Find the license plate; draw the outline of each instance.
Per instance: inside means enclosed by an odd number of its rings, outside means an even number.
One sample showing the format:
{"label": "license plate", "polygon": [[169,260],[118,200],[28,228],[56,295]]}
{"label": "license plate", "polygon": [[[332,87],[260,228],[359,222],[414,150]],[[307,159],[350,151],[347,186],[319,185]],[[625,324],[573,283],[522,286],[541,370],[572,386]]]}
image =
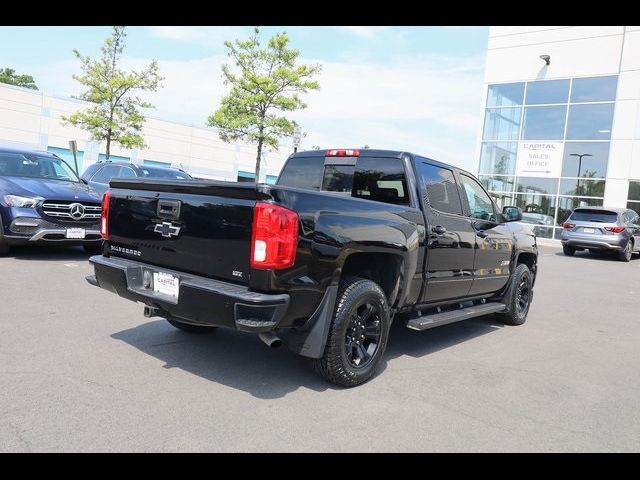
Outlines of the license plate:
{"label": "license plate", "polygon": [[66,238],[69,239],[84,239],[86,234],[85,229],[81,228],[68,228],[70,229],[66,229]]}
{"label": "license plate", "polygon": [[154,291],[163,294],[171,296],[177,298],[179,294],[179,279],[173,275],[161,272],[153,272],[154,282]]}
{"label": "license plate", "polygon": [[584,228],[583,231],[585,233],[591,234],[595,233],[595,229],[593,228]]}

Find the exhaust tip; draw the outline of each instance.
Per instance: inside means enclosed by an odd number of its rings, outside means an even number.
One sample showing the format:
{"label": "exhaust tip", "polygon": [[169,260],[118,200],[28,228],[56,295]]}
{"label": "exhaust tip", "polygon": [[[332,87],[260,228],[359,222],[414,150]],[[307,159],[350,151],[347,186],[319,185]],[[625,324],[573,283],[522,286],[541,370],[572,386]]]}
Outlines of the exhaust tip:
{"label": "exhaust tip", "polygon": [[160,316],[159,313],[160,313],[158,308],[149,306],[145,306],[143,311],[144,317],[149,318],[153,317]]}
{"label": "exhaust tip", "polygon": [[281,346],[282,342],[280,338],[273,334],[269,332],[259,332],[258,335],[261,341],[271,348],[277,348]]}

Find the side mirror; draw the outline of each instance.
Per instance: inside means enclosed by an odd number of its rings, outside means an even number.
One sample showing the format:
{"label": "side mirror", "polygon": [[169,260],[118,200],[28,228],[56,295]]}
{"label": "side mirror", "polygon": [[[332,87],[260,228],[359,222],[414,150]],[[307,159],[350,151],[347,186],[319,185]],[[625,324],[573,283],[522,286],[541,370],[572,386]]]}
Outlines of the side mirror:
{"label": "side mirror", "polygon": [[520,207],[512,206],[505,206],[503,209],[502,214],[506,222],[522,221],[523,216],[522,210]]}

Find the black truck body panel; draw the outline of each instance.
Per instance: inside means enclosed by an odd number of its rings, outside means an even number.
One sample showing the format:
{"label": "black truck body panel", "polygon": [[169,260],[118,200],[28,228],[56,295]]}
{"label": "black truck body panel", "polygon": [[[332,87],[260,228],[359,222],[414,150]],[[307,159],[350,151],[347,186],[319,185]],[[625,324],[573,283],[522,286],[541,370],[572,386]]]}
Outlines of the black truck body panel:
{"label": "black truck body panel", "polygon": [[[353,197],[347,194],[280,185],[192,180],[112,179],[108,240],[103,244],[103,255],[90,258],[96,273],[90,282],[131,300],[140,301],[182,321],[258,331],[273,330],[287,340],[293,351],[316,358],[322,353],[327,324],[333,312],[337,289],[344,271],[357,265],[365,271],[368,265],[383,265],[385,272],[379,273],[392,312],[402,314],[471,299],[499,299],[521,254],[530,255],[533,275],[536,271],[537,245],[531,231],[522,225],[478,220],[469,216],[469,205],[461,199],[461,214],[449,214],[437,211],[428,205],[424,183],[421,179],[421,165],[441,166],[452,170],[457,180],[466,173],[445,164],[404,152],[361,150],[359,158],[394,158],[402,162],[406,174],[407,204],[395,204]],[[272,203],[296,212],[299,217],[298,240],[294,265],[282,270],[253,269],[250,265],[253,213],[256,202]],[[181,279],[180,296],[177,302],[143,290],[137,277],[144,268],[172,273]],[[294,153],[289,159],[324,156],[324,151]],[[245,302],[253,294],[263,297],[257,302]],[[435,226],[445,228],[445,233],[436,233]],[[258,322],[251,327],[251,318]]]}

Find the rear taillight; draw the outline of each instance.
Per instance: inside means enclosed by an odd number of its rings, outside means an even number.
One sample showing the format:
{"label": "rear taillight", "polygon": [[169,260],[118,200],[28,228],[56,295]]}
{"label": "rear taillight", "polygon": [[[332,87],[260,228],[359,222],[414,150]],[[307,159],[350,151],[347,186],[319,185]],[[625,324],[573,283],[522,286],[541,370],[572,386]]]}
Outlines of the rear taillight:
{"label": "rear taillight", "polygon": [[263,269],[282,269],[291,267],[294,263],[298,239],[298,214],[281,206],[259,202],[255,204],[253,221],[250,264],[252,268]]}
{"label": "rear taillight", "polygon": [[575,227],[575,224],[569,223],[563,223],[563,228],[566,229],[571,229]]}
{"label": "rear taillight", "polygon": [[614,233],[620,233],[624,231],[625,229],[625,227],[620,227],[616,226],[618,227],[605,227],[605,230]]}
{"label": "rear taillight", "polygon": [[109,225],[109,211],[111,195],[111,191],[109,188],[104,194],[102,200],[101,212],[100,229],[100,233],[102,238],[106,240],[108,239]]}
{"label": "rear taillight", "polygon": [[358,157],[359,155],[359,150],[357,149],[334,149],[332,150],[327,150],[325,154],[325,156],[330,157]]}

